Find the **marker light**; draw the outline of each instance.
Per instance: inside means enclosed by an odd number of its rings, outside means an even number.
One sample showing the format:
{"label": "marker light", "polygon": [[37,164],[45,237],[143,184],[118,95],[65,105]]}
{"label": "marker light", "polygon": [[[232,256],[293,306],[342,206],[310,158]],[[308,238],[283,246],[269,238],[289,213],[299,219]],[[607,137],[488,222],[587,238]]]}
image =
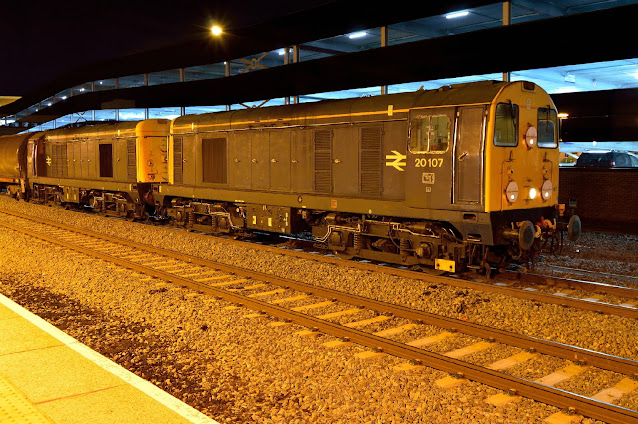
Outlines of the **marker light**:
{"label": "marker light", "polygon": [[518,186],[516,182],[512,181],[507,185],[506,190],[506,196],[507,200],[510,204],[515,202],[517,200],[518,194]]}
{"label": "marker light", "polygon": [[529,193],[528,196],[531,200],[535,199],[535,198],[537,194],[537,190],[533,187],[529,189]]}
{"label": "marker light", "polygon": [[550,199],[553,188],[553,186],[551,180],[547,179],[548,180],[545,180],[541,188],[541,196],[543,201],[546,201]]}
{"label": "marker light", "polygon": [[530,126],[527,131],[525,137],[525,142],[528,148],[529,149],[530,149],[536,144],[537,138],[537,131],[535,127],[534,126]]}
{"label": "marker light", "polygon": [[212,25],[211,31],[214,36],[219,36],[222,32],[221,26],[215,25],[213,27]]}
{"label": "marker light", "polygon": [[350,39],[354,39],[363,37],[367,35],[367,32],[365,31],[359,31],[361,32],[357,32],[349,34],[348,36]]}
{"label": "marker light", "polygon": [[457,11],[459,12],[454,12],[450,13],[445,16],[448,19],[452,19],[467,16],[469,13],[469,11]]}

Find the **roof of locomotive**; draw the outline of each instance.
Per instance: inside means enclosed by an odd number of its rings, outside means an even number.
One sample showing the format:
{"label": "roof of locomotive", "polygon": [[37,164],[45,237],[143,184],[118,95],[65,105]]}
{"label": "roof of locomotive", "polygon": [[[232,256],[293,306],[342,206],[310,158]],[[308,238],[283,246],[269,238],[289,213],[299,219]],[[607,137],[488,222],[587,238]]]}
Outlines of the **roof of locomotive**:
{"label": "roof of locomotive", "polygon": [[[445,86],[431,90],[418,90],[414,92],[334,100],[325,100],[317,102],[278,106],[264,107],[223,112],[216,112],[197,115],[186,115],[173,120],[171,133],[187,133],[195,131],[214,131],[256,127],[271,127],[295,125],[303,126],[318,123],[351,122],[353,116],[376,112],[378,116],[387,119],[388,109],[390,105],[395,113],[405,112],[413,108],[470,104],[491,103],[502,88],[513,83],[500,81],[481,81],[477,82]],[[396,115],[394,119],[406,119]]]}

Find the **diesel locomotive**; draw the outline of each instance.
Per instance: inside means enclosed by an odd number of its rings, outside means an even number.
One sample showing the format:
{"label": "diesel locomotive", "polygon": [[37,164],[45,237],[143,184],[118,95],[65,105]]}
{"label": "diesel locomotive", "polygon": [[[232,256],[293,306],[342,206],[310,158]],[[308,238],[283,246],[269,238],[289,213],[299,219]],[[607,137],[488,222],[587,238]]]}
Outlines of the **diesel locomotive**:
{"label": "diesel locomotive", "polygon": [[303,236],[343,257],[355,257],[411,265],[425,265],[439,270],[484,269],[528,256],[543,246],[558,247],[564,230],[573,241],[582,231],[579,217],[558,204],[558,122],[556,109],[549,95],[533,82],[484,81],[406,93],[184,116],[171,120],[156,119],[0,137],[0,188],[14,197],[51,205],[91,208],[99,213],[136,219],[152,218],[202,232],[241,237],[270,233]]}

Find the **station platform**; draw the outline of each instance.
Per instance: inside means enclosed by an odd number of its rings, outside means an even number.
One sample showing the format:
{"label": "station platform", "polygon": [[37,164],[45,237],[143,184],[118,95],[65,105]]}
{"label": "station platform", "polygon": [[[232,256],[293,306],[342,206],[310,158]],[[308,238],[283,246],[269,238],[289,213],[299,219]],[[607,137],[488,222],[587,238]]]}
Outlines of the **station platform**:
{"label": "station platform", "polygon": [[76,424],[158,423],[183,424],[218,424],[217,422],[99,354],[0,294],[0,423],[5,424]]}

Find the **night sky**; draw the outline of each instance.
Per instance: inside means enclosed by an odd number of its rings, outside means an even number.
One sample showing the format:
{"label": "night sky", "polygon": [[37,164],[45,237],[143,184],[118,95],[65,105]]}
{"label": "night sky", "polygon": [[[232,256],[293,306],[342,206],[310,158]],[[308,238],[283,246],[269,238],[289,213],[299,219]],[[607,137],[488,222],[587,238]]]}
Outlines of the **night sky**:
{"label": "night sky", "polygon": [[230,30],[260,23],[274,16],[286,14],[315,4],[326,3],[330,1],[279,0],[273,1],[260,0],[192,1],[82,1],[40,1],[0,0],[0,38],[2,45],[0,56],[0,95],[24,95],[61,75],[82,65],[175,44],[193,37],[206,36],[212,22],[219,21]]}

